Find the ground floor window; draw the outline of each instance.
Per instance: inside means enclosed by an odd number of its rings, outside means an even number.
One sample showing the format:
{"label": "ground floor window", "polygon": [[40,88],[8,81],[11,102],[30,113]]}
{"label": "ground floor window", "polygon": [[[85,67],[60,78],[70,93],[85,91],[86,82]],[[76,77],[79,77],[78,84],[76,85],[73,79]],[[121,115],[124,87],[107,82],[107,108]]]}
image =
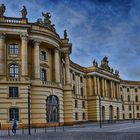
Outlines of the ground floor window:
{"label": "ground floor window", "polygon": [[75,120],[78,120],[78,114],[79,113],[75,112]]}
{"label": "ground floor window", "polygon": [[19,121],[19,109],[17,108],[10,108],[9,111],[9,119],[10,121],[15,120]]}
{"label": "ground floor window", "polygon": [[9,87],[9,97],[18,97],[18,87]]}
{"label": "ground floor window", "polygon": [[83,113],[82,116],[83,116],[83,120],[85,120],[85,113]]}
{"label": "ground floor window", "polygon": [[125,119],[125,114],[123,114],[123,119]]}
{"label": "ground floor window", "polygon": [[58,97],[54,96],[55,95],[52,95],[48,96],[48,97],[46,101],[46,116],[47,122],[58,122],[59,120],[59,109],[58,111],[59,107],[59,104]]}
{"label": "ground floor window", "polygon": [[132,114],[130,112],[129,114],[129,118],[131,119],[132,118]]}
{"label": "ground floor window", "polygon": [[137,113],[137,118],[139,118],[139,113]]}

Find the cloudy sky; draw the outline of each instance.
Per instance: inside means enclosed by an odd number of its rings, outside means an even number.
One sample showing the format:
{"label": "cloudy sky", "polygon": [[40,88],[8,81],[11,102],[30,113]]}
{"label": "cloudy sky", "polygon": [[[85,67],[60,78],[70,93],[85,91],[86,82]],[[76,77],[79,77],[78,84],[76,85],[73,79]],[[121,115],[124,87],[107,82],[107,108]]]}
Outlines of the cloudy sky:
{"label": "cloudy sky", "polygon": [[56,26],[56,30],[63,38],[63,30],[67,28],[68,36],[70,41],[73,45],[73,52],[70,57],[72,61],[81,65],[82,66],[91,66],[94,58],[98,61],[99,65],[101,60],[106,55],[109,59],[109,63],[112,68],[120,70],[120,75],[122,79],[136,80],[140,80],[140,8],[140,0],[10,0],[0,0],[0,4],[4,3],[6,5],[6,9],[5,16],[12,16],[21,17],[20,11],[23,5],[27,6],[28,13],[27,18],[28,16],[30,22],[35,22],[37,18],[40,18],[42,12],[50,12],[52,17],[52,21]]}

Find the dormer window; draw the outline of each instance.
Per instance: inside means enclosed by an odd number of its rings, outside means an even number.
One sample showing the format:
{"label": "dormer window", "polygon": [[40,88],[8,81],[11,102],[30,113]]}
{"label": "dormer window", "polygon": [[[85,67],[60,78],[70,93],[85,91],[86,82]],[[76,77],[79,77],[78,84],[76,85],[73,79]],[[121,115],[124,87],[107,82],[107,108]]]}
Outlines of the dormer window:
{"label": "dormer window", "polygon": [[46,52],[44,51],[40,51],[40,59],[44,61],[46,60]]}
{"label": "dormer window", "polygon": [[18,44],[9,44],[9,54],[12,55],[18,55],[19,53],[19,49]]}

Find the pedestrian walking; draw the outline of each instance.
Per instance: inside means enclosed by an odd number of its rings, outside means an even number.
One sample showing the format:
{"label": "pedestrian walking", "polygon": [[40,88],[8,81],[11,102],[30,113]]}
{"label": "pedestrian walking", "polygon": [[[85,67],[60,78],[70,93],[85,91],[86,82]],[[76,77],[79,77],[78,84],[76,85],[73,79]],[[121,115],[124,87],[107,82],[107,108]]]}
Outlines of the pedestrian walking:
{"label": "pedestrian walking", "polygon": [[14,135],[16,134],[16,130],[18,126],[17,121],[15,120],[13,120],[12,127],[12,131]]}

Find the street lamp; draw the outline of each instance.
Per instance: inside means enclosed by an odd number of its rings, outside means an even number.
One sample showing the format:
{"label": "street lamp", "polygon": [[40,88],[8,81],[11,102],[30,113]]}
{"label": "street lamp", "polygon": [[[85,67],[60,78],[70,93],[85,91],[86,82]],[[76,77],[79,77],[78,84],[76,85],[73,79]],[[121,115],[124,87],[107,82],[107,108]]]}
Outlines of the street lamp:
{"label": "street lamp", "polygon": [[100,122],[100,128],[102,128],[102,122],[101,113],[102,115],[101,108],[101,96],[99,96],[99,110]]}
{"label": "street lamp", "polygon": [[31,135],[31,131],[30,122],[30,87],[28,85],[28,134]]}
{"label": "street lamp", "polygon": [[134,100],[133,102],[133,123],[135,123],[135,113],[134,104]]}

